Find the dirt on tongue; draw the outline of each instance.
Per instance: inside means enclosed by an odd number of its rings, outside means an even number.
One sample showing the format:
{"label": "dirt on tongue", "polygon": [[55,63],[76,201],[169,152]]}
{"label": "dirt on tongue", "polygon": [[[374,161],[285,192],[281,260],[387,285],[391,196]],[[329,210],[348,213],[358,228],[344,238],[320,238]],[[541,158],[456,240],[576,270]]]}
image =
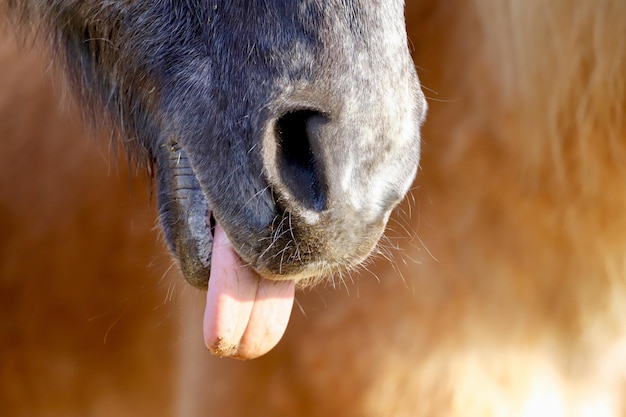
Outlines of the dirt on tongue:
{"label": "dirt on tongue", "polygon": [[232,357],[240,359],[253,359],[270,351],[279,341],[283,335],[287,326],[294,301],[295,285],[293,281],[271,281],[263,279],[248,267],[244,266],[221,227],[218,223],[215,228],[210,277],[203,326],[205,344],[212,354],[222,357]]}

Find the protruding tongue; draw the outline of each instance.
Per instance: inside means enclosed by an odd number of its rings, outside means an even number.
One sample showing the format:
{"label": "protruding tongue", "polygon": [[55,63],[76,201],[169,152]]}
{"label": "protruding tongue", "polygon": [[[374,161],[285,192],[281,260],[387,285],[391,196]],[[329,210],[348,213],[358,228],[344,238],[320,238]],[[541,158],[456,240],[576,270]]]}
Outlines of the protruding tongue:
{"label": "protruding tongue", "polygon": [[217,224],[215,228],[209,285],[203,327],[205,344],[212,353],[220,357],[229,356],[241,359],[253,359],[270,351],[279,341],[284,333],[288,323],[294,300],[295,286],[294,281],[272,281],[263,279],[251,269],[244,266],[233,249],[221,226]]}

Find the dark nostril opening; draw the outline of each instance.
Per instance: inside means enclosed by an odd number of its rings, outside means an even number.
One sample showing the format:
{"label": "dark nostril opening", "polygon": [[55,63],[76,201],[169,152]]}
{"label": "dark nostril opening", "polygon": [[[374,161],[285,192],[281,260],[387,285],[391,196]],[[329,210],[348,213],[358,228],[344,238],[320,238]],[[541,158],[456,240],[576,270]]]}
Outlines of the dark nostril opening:
{"label": "dark nostril opening", "polygon": [[316,110],[298,110],[284,115],[277,120],[275,130],[277,141],[277,166],[281,181],[286,185],[290,193],[306,208],[318,211],[323,210],[325,204],[324,193],[325,187],[321,163],[317,160],[315,150],[320,139],[316,133],[311,133],[310,124],[313,119],[319,124],[320,120],[326,121],[326,117]]}

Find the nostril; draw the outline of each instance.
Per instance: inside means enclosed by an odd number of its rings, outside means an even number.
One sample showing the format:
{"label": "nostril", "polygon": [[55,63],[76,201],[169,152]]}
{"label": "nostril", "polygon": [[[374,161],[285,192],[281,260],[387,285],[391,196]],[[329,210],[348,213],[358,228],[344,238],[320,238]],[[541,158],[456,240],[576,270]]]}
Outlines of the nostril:
{"label": "nostril", "polygon": [[318,129],[310,129],[311,122],[318,125],[327,121],[326,117],[318,111],[306,109],[294,111],[284,115],[277,120],[275,127],[275,132],[277,143],[277,153],[276,157],[277,167],[282,183],[286,186],[290,194],[301,204],[306,208],[318,211],[323,210],[325,203],[325,180],[323,174],[323,165],[316,154],[315,150],[319,145]]}

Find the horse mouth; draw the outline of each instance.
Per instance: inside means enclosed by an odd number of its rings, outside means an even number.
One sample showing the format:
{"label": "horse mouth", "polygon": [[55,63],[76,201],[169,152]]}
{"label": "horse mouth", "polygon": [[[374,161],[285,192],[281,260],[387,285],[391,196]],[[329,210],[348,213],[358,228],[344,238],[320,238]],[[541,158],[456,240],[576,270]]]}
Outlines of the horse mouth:
{"label": "horse mouth", "polygon": [[207,290],[207,296],[203,327],[205,344],[213,354],[241,359],[251,359],[263,355],[274,347],[282,337],[288,323],[295,295],[295,284],[293,280],[277,281],[265,279],[243,262],[231,243],[220,223],[216,220],[183,149],[175,141],[167,144],[166,161],[161,160],[159,166],[159,209],[166,239],[171,250],[178,261],[185,278],[193,286]]}
{"label": "horse mouth", "polygon": [[313,283],[317,277],[355,266],[369,255],[383,231],[391,208],[367,218],[345,205],[314,213],[313,220],[292,209],[279,196],[269,202],[273,207],[273,216],[263,220],[260,226],[245,225],[246,219],[234,219],[224,212],[224,203],[229,198],[247,200],[246,196],[214,195],[215,190],[204,190],[182,145],[171,139],[157,155],[158,203],[162,226],[169,249],[177,260],[184,277],[191,285],[208,291],[204,318],[204,335],[206,346],[214,355],[248,359],[263,355],[276,345],[285,331],[293,304],[296,284],[302,282]]}

